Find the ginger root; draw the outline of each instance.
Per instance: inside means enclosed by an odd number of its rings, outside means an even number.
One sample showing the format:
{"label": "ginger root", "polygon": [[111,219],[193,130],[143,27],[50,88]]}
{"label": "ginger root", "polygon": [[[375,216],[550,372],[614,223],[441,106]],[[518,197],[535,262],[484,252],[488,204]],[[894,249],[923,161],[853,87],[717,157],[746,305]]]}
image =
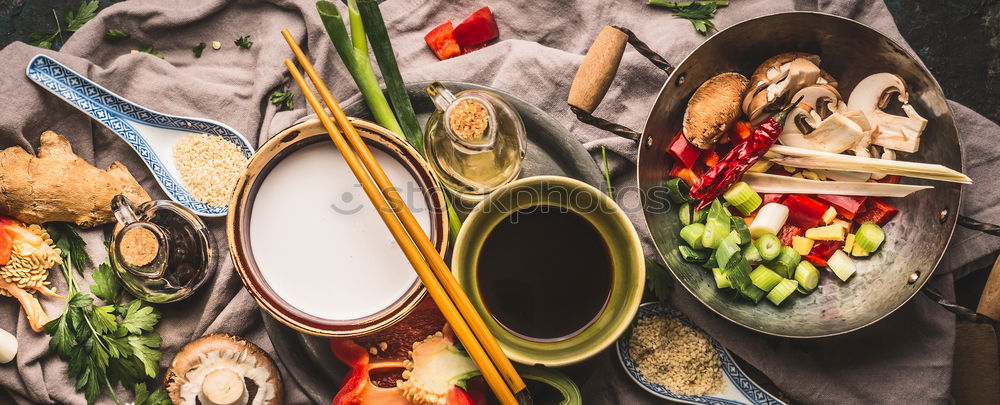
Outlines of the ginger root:
{"label": "ginger root", "polygon": [[70,143],[62,136],[51,131],[42,133],[37,157],[16,146],[0,151],[0,214],[14,217],[25,223],[72,222],[83,228],[88,228],[115,221],[110,202],[116,194],[122,194],[138,204],[151,199],[142,188],[123,164],[114,161],[107,170],[99,170],[73,153]]}

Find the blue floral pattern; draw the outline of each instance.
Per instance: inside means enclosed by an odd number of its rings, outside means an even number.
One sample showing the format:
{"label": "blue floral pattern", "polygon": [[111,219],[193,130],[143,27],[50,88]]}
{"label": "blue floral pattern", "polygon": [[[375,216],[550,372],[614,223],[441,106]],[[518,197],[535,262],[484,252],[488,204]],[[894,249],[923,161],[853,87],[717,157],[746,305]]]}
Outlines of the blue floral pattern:
{"label": "blue floral pattern", "polygon": [[[765,391],[747,377],[733,360],[729,352],[716,341],[711,339],[712,345],[719,354],[723,373],[726,377],[737,389],[744,398],[725,398],[713,396],[693,396],[679,395],[672,392],[666,387],[649,381],[638,371],[638,367],[631,355],[629,348],[629,339],[632,333],[626,333],[617,342],[616,347],[619,358],[628,375],[644,389],[660,397],[685,403],[712,405],[784,405],[784,403]],[[659,314],[663,314],[676,318],[686,325],[696,328],[692,323],[677,310],[662,302],[643,304],[638,310],[636,320]]]}
{"label": "blue floral pattern", "polygon": [[96,120],[120,136],[138,153],[168,196],[201,216],[225,216],[228,210],[226,206],[212,206],[198,201],[190,193],[168,170],[144,137],[129,121],[150,126],[218,136],[239,146],[248,159],[254,151],[247,140],[233,129],[222,124],[198,119],[172,116],[153,111],[137,105],[113,93],[49,57],[39,54],[29,64],[26,71],[27,76],[43,88],[53,93]]}

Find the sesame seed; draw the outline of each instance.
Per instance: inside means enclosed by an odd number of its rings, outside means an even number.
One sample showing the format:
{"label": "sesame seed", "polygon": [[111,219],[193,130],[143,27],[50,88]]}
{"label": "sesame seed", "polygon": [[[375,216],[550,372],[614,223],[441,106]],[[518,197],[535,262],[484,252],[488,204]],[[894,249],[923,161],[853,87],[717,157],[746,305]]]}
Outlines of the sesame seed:
{"label": "sesame seed", "polygon": [[199,202],[215,206],[226,206],[238,180],[247,164],[247,159],[238,146],[219,137],[205,134],[192,134],[182,139],[175,145],[173,150],[176,164],[183,184]]}
{"label": "sesame seed", "polygon": [[637,364],[638,370],[647,380],[666,387],[676,394],[692,396],[698,396],[721,392],[723,383],[723,377],[719,355],[712,346],[709,337],[703,332],[688,326],[675,318],[663,314],[659,314],[638,320],[629,342],[630,353]]}

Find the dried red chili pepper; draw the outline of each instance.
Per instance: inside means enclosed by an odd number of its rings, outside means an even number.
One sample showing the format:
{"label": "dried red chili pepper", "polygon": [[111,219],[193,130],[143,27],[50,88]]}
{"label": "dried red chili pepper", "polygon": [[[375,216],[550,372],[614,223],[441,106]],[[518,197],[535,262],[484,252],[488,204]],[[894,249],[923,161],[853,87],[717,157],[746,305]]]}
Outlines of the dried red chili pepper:
{"label": "dried red chili pepper", "polygon": [[748,169],[761,158],[777,139],[783,129],[782,121],[791,110],[801,99],[794,102],[787,108],[774,115],[755,129],[752,134],[741,143],[737,145],[720,161],[706,172],[692,188],[689,195],[693,198],[701,200],[697,209],[703,209],[737,182]]}

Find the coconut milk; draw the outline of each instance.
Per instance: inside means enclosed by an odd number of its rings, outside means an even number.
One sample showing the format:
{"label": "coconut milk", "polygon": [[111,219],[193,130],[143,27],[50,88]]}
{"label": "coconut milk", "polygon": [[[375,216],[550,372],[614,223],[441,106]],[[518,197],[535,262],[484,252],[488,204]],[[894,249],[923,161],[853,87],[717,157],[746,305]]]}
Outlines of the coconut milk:
{"label": "coconut milk", "polygon": [[[405,294],[417,277],[412,268],[335,146],[329,142],[319,142],[296,151],[279,162],[262,182],[252,207],[249,230],[252,251],[264,280],[280,297],[299,310],[314,316],[330,320],[350,320],[372,315],[388,307]],[[430,229],[430,217],[427,202],[416,180],[399,161],[376,148],[370,149],[424,230]]]}

